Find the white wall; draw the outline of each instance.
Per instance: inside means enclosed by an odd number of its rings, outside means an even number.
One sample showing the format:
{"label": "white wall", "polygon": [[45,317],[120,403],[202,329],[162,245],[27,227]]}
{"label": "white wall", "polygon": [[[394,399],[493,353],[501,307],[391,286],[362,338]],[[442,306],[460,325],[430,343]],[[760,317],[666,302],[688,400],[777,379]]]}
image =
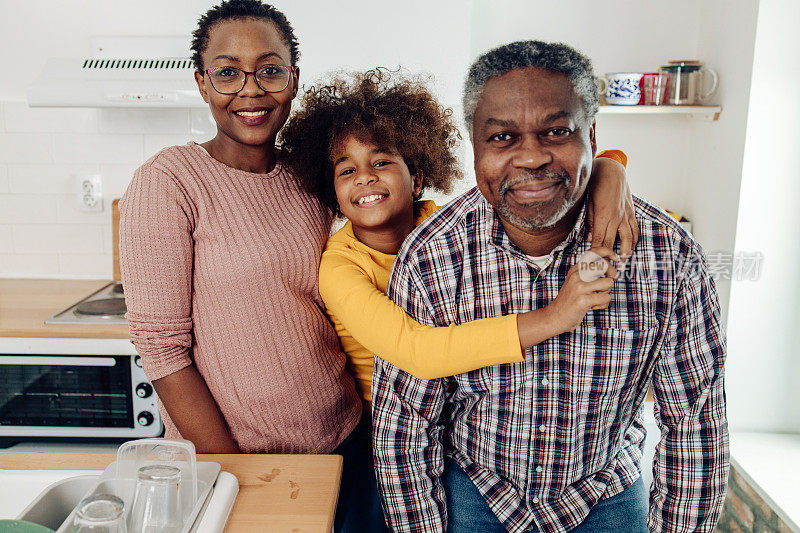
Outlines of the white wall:
{"label": "white wall", "polygon": [[796,232],[800,226],[800,102],[797,96],[800,85],[800,34],[796,29],[800,16],[800,4],[795,0],[760,0],[744,157],[743,176],[735,250],[743,252],[761,251],[764,256],[762,275],[758,282],[734,282],[731,293],[731,307],[728,325],[729,349],[727,372],[729,415],[732,427],[738,429],[800,432],[800,387],[800,351],[797,347],[800,333],[800,278],[797,273],[800,262],[800,241]]}
{"label": "white wall", "polygon": [[[699,3],[701,7],[699,20],[697,54],[720,74],[720,85],[715,101],[723,106],[723,111],[717,122],[692,121],[689,128],[690,149],[688,153],[686,178],[683,186],[687,203],[686,208],[694,223],[694,234],[704,246],[712,262],[717,252],[729,253],[733,250],[737,219],[747,118],[753,63],[753,51],[759,2],[752,0],[705,0]],[[726,313],[729,307],[730,279],[717,279],[717,285]]]}

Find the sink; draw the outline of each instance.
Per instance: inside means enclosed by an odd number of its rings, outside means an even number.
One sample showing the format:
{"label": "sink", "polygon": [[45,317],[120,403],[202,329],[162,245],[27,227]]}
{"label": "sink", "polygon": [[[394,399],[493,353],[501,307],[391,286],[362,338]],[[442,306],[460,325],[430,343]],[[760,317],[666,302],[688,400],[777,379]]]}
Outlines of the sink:
{"label": "sink", "polygon": [[88,470],[0,470],[0,519],[16,519],[22,511],[48,487],[60,481],[78,476],[88,476],[93,478],[95,482],[102,471]]}
{"label": "sink", "polygon": [[83,497],[87,493],[97,484],[98,475],[86,475],[71,477],[54,483],[45,489],[42,497],[37,499],[34,505],[28,508],[24,514],[20,515],[19,519],[42,525],[54,530],[58,529],[71,513]]}

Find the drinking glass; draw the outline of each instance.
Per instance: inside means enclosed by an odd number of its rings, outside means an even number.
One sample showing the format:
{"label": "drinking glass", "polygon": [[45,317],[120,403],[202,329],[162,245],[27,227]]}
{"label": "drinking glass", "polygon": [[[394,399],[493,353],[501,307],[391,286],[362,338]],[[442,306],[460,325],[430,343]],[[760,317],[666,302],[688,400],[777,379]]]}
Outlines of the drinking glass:
{"label": "drinking glass", "polygon": [[138,476],[135,494],[130,519],[130,531],[138,533],[175,533],[180,531],[182,527],[182,520],[179,499],[179,488],[181,473],[178,468],[166,465],[152,465],[141,467],[138,471]]}
{"label": "drinking glass", "polygon": [[73,524],[73,533],[127,533],[124,517],[124,505],[122,499],[110,494],[97,494],[84,499],[78,504],[75,518]]}
{"label": "drinking glass", "polygon": [[661,105],[665,104],[669,78],[669,74],[665,71],[652,73],[645,73],[642,79],[642,86],[644,97],[644,105]]}

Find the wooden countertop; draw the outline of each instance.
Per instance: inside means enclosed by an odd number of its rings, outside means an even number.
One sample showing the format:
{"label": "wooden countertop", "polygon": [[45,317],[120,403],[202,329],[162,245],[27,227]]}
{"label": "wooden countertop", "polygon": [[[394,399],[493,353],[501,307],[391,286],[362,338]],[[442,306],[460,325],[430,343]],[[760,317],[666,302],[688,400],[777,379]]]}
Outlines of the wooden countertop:
{"label": "wooden countertop", "polygon": [[[239,481],[240,489],[224,532],[230,533],[264,531],[279,533],[330,533],[336,506],[343,459],[337,455],[278,455],[256,454],[198,454],[197,459],[201,461],[212,461],[220,463],[223,470],[232,473]],[[28,470],[102,470],[117,457],[113,454],[37,453],[0,453],[0,469]],[[0,495],[4,489],[13,491],[13,487],[0,487]]]}
{"label": "wooden countertop", "polygon": [[129,334],[127,325],[44,324],[45,318],[72,305],[110,282],[112,280],[69,280],[47,279],[0,279],[0,337],[26,337],[128,339]]}

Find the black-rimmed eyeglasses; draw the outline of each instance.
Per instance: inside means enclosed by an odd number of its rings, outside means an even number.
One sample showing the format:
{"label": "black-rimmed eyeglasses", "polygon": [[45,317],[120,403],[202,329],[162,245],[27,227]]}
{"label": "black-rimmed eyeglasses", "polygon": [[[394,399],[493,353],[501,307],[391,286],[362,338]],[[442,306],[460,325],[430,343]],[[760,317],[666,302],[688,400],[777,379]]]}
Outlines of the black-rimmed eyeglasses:
{"label": "black-rimmed eyeglasses", "polygon": [[206,69],[205,72],[208,76],[214,89],[218,92],[224,94],[236,94],[244,88],[248,74],[252,74],[258,86],[263,90],[271,93],[283,91],[288,85],[294,66],[278,65],[266,65],[255,71],[244,71],[238,68],[225,66]]}

